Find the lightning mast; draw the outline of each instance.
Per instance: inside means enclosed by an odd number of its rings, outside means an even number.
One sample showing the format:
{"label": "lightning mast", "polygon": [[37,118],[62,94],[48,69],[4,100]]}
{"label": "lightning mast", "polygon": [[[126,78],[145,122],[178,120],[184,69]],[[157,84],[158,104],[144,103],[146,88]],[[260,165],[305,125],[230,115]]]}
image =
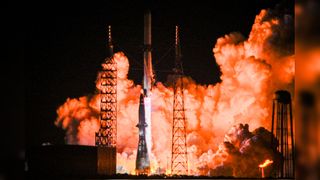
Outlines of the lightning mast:
{"label": "lightning mast", "polygon": [[171,174],[177,174],[179,175],[188,174],[187,146],[186,143],[186,122],[184,105],[183,80],[183,74],[184,76],[182,65],[181,56],[181,52],[179,34],[179,29],[176,25],[175,42],[175,62],[174,75],[175,79],[174,86],[174,93],[173,112],[173,116],[172,139],[172,147],[171,170]]}

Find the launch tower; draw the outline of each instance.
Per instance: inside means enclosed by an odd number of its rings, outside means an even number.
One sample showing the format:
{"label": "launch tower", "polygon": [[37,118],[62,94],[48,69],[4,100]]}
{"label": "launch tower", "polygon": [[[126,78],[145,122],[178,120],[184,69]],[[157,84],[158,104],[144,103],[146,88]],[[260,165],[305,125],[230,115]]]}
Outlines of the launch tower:
{"label": "launch tower", "polygon": [[98,132],[96,132],[95,141],[97,147],[98,145],[98,168],[97,170],[99,174],[105,174],[110,175],[116,173],[116,152],[117,130],[117,65],[113,57],[113,47],[111,35],[111,26],[108,26],[108,42],[109,54],[105,61],[102,65],[102,70],[100,74],[101,87],[100,90],[100,127]]}
{"label": "launch tower", "polygon": [[184,75],[182,66],[181,55],[180,41],[179,34],[179,29],[176,25],[175,48],[175,62],[174,75],[175,79],[174,86],[174,93],[173,112],[173,116],[172,139],[172,149],[171,170],[171,174],[185,175],[188,174],[188,167],[186,137],[186,122],[184,104],[184,97],[183,88],[184,90],[183,81],[183,75]]}

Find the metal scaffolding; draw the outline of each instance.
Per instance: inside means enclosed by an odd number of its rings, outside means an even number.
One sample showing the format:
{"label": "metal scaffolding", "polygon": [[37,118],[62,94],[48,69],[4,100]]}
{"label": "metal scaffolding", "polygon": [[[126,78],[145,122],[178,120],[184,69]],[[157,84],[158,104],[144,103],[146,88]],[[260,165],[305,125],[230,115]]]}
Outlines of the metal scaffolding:
{"label": "metal scaffolding", "polygon": [[102,65],[102,70],[100,74],[101,87],[100,92],[100,128],[98,132],[96,132],[96,139],[95,137],[96,146],[112,147],[116,147],[117,133],[117,65],[113,57],[113,48],[111,36],[111,25],[108,28],[108,37],[109,57],[107,57],[105,61]]}
{"label": "metal scaffolding", "polygon": [[171,174],[186,175],[188,174],[188,161],[187,156],[186,133],[186,122],[184,105],[183,80],[183,71],[181,59],[181,52],[178,26],[176,26],[175,51],[176,56],[174,72],[175,81],[174,84],[174,93],[173,112],[173,116],[172,139],[172,149],[171,170]]}
{"label": "metal scaffolding", "polygon": [[[281,157],[277,166],[277,170],[275,176],[275,177],[280,178],[295,178],[294,164],[295,166],[294,159],[294,144],[293,125],[292,108],[290,92],[286,91],[280,90],[276,92],[273,100],[272,119],[272,133],[276,138],[278,142],[276,147],[277,148],[273,150],[281,153]],[[271,144],[275,144],[272,142],[273,138],[271,138]]]}

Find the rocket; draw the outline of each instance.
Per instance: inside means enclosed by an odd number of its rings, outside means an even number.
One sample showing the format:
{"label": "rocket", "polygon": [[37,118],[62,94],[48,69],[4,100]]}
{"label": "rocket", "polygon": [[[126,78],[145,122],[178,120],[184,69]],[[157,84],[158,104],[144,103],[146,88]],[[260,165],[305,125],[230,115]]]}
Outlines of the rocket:
{"label": "rocket", "polygon": [[151,131],[152,127],[151,120],[151,111],[152,107],[151,96],[151,91],[154,84],[154,75],[152,63],[152,56],[151,52],[152,48],[151,43],[151,13],[150,11],[146,11],[144,15],[144,74],[143,81],[144,97],[145,117],[145,121],[148,126],[146,128],[146,134],[147,148],[149,153],[151,153],[152,142],[151,139],[152,132]]}
{"label": "rocket", "polygon": [[152,87],[154,83],[154,77],[152,64],[151,43],[151,15],[150,11],[147,11],[144,16],[144,51],[143,60],[144,64],[143,75],[143,91],[140,96],[139,107],[139,123],[136,125],[139,129],[139,140],[137,153],[136,166],[136,174],[150,174],[150,166],[149,153],[151,153],[152,142],[151,141],[151,93]]}

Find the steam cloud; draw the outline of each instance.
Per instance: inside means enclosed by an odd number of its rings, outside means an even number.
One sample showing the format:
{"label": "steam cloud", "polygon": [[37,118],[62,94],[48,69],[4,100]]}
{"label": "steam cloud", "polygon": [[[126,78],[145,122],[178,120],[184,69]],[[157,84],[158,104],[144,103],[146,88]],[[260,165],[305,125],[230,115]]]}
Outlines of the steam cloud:
{"label": "steam cloud", "polygon": [[[250,33],[247,39],[239,33],[231,33],[218,39],[213,49],[213,53],[222,73],[221,78],[222,82],[217,84],[199,85],[189,77],[184,77],[185,85],[185,104],[187,123],[187,137],[189,169],[189,174],[197,175],[210,173],[214,176],[216,171],[219,167],[223,175],[232,175],[241,177],[258,176],[258,164],[263,162],[267,156],[270,160],[276,156],[269,151],[267,136],[271,134],[266,130],[271,128],[271,101],[273,92],[279,88],[293,91],[294,68],[293,45],[289,43],[292,36],[293,21],[291,16],[285,15],[269,10],[263,10],[256,17]],[[122,173],[133,173],[135,168],[136,151],[138,143],[138,130],[136,126],[138,119],[138,105],[141,86],[135,84],[127,78],[129,67],[129,61],[123,53],[119,52],[113,56],[118,65],[118,107],[117,172]],[[57,109],[58,116],[55,122],[56,125],[66,130],[66,139],[69,144],[94,145],[94,134],[99,128],[99,94],[92,95],[68,100]],[[158,82],[152,92],[152,125],[152,139],[153,145],[151,155],[151,169],[153,173],[158,169],[164,172],[171,157],[171,135],[172,121],[173,89]],[[248,125],[242,124],[250,124],[250,128],[257,129],[250,133]],[[99,90],[99,75],[96,85]],[[257,167],[256,171],[251,167]],[[247,158],[252,158],[250,162]],[[262,126],[266,128],[258,128]]]}

